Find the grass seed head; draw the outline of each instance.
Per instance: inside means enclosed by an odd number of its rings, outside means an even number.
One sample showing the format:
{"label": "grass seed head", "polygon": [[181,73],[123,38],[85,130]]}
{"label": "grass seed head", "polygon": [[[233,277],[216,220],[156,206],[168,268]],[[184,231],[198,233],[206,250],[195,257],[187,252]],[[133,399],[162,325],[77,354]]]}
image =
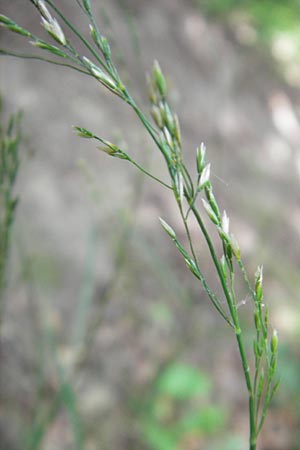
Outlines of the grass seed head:
{"label": "grass seed head", "polygon": [[50,35],[59,43],[64,46],[65,46],[67,42],[64,34],[60,26],[55,18],[51,18],[51,21],[46,20],[43,16],[42,18],[42,24],[45,29],[48,33]]}
{"label": "grass seed head", "polygon": [[65,58],[66,56],[66,55],[62,50],[55,46],[49,44],[43,41],[39,40],[33,40],[35,41],[30,41],[30,44],[41,49],[46,50],[57,56],[59,56]]}
{"label": "grass seed head", "polygon": [[105,73],[97,66],[91,61],[86,57],[84,55],[83,60],[85,62],[86,66],[90,73],[104,85],[109,88],[115,91],[119,90],[118,89],[117,85],[111,77]]}
{"label": "grass seed head", "polygon": [[152,105],[158,105],[159,101],[158,95],[156,90],[152,79],[150,75],[148,73],[147,78],[147,83],[148,97]]}
{"label": "grass seed head", "polygon": [[44,2],[45,1],[39,0],[38,0],[36,4],[37,7],[41,15],[46,21],[50,23],[53,19],[52,16],[49,11]]}
{"label": "grass seed head", "polygon": [[83,4],[85,9],[87,12],[91,12],[91,5],[90,0],[83,0]]}
{"label": "grass seed head", "polygon": [[121,159],[125,160],[129,160],[129,156],[117,146],[114,144],[110,142],[103,139],[101,139],[101,142],[103,142],[104,146],[98,146],[97,148],[102,151],[111,156]]}
{"label": "grass seed head", "polygon": [[223,254],[220,260],[220,263],[221,267],[225,280],[227,279],[227,264],[226,259],[224,254]]}
{"label": "grass seed head", "polygon": [[241,259],[241,255],[240,248],[238,242],[236,238],[233,234],[231,234],[230,239],[230,243],[232,251],[234,255],[238,261]]}
{"label": "grass seed head", "polygon": [[77,126],[73,126],[73,128],[78,136],[82,137],[83,138],[91,139],[95,137],[93,133],[92,133],[86,129],[82,127]]}
{"label": "grass seed head", "polygon": [[29,31],[21,27],[13,21],[7,17],[3,15],[0,15],[0,25],[16,33],[27,37],[31,37],[33,35]]}
{"label": "grass seed head", "polygon": [[272,354],[275,354],[277,352],[278,344],[278,333],[276,329],[274,329],[273,332],[271,340],[271,350]]}
{"label": "grass seed head", "polygon": [[153,63],[152,75],[153,81],[154,81],[159,92],[162,98],[165,98],[166,94],[166,81],[164,76],[162,72],[159,64],[158,61],[155,60],[154,65]]}
{"label": "grass seed head", "polygon": [[224,233],[228,234],[229,232],[229,217],[227,215],[226,211],[224,210],[222,217],[222,223],[221,221],[222,228],[224,232]]}
{"label": "grass seed head", "polygon": [[102,36],[101,35],[100,43],[101,49],[106,60],[109,61],[111,57],[111,51],[110,46],[106,37]]}
{"label": "grass seed head", "polygon": [[170,148],[173,148],[174,147],[174,143],[172,139],[172,137],[167,127],[165,125],[163,128],[163,133],[166,141]]}
{"label": "grass seed head", "polygon": [[181,202],[183,201],[184,195],[184,186],[183,177],[180,171],[177,171],[175,175],[175,186],[178,200]]}
{"label": "grass seed head", "polygon": [[259,301],[261,301],[263,296],[262,286],[263,278],[263,266],[258,266],[257,270],[255,274],[255,288],[256,296]]}
{"label": "grass seed head", "polygon": [[177,114],[174,114],[174,135],[177,141],[180,146],[182,145],[181,135],[180,124],[179,119]]}
{"label": "grass seed head", "polygon": [[172,227],[165,221],[160,217],[159,216],[159,220],[162,226],[167,233],[172,239],[176,239],[176,234]]}
{"label": "grass seed head", "polygon": [[211,165],[209,162],[204,168],[201,174],[199,184],[200,189],[202,189],[208,182],[210,178],[210,171]]}
{"label": "grass seed head", "polygon": [[152,105],[151,110],[151,115],[155,123],[158,127],[160,129],[164,128],[163,127],[163,121],[161,115],[160,109],[155,105]]}
{"label": "grass seed head", "polygon": [[260,321],[259,312],[257,308],[254,313],[254,319],[255,327],[257,331],[260,331],[261,327],[261,323]]}
{"label": "grass seed head", "polygon": [[89,24],[90,34],[93,40],[96,44],[97,45],[99,45],[100,41],[99,42],[99,37],[93,25],[91,24]]}
{"label": "grass seed head", "polygon": [[200,147],[197,148],[196,153],[197,170],[199,175],[201,175],[203,170],[205,166],[206,156],[206,148],[204,144],[202,142],[200,146]]}
{"label": "grass seed head", "polygon": [[202,199],[203,205],[209,217],[212,221],[214,223],[217,225],[220,225],[220,223],[218,218],[208,202],[204,199]]}
{"label": "grass seed head", "polygon": [[0,14],[0,24],[4,26],[8,26],[15,25],[15,22],[11,20],[11,19],[4,15]]}
{"label": "grass seed head", "polygon": [[170,109],[169,105],[166,103],[164,103],[164,108],[165,112],[164,117],[165,115],[165,123],[167,127],[172,135],[174,134],[174,118]]}
{"label": "grass seed head", "polygon": [[221,218],[219,208],[215,197],[213,193],[211,183],[208,181],[204,187],[206,197],[210,205],[214,211],[220,221],[221,221]]}

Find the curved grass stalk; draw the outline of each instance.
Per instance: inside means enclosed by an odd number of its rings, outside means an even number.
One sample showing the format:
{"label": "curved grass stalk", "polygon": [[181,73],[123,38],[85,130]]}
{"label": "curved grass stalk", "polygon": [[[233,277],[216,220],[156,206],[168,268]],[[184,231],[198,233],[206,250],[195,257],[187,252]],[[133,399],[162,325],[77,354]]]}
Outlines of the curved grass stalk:
{"label": "curved grass stalk", "polygon": [[21,53],[12,52],[11,50],[6,50],[0,49],[0,55],[2,55],[14,57],[21,59],[27,59],[40,61],[48,63],[59,66],[66,67],[89,76],[91,76],[91,74],[90,73],[70,64],[64,63],[46,58],[41,56],[31,54]]}
{"label": "curved grass stalk", "polygon": [[[154,63],[153,69],[148,81],[148,90],[154,124],[150,123],[145,114],[133,98],[123,83],[111,58],[110,47],[105,37],[101,35],[92,12],[90,0],[75,1],[91,22],[91,36],[102,57],[64,15],[51,0],[45,0],[69,29],[74,33],[95,58],[100,68],[81,54],[67,41],[60,26],[45,8],[44,0],[30,0],[46,17],[45,29],[60,45],[71,54],[67,56],[80,66],[80,71],[91,76],[129,105],[133,110],[166,162],[170,178],[170,186],[150,173],[115,145],[77,126],[77,133],[83,137],[96,139],[105,145],[104,151],[112,156],[127,160],[143,173],[173,191],[183,223],[190,250],[191,257],[179,242],[173,229],[165,221],[160,222],[184,258],[189,269],[201,283],[214,307],[227,323],[234,331],[248,394],[249,408],[249,450],[256,450],[258,436],[262,429],[271,400],[277,389],[279,382],[274,383],[276,368],[278,339],[275,331],[270,339],[268,331],[269,327],[268,310],[263,310],[262,275],[262,268],[259,268],[255,276],[255,288],[252,287],[241,258],[239,247],[233,235],[229,233],[229,220],[225,211],[222,217],[210,181],[210,164],[205,164],[206,150],[202,144],[197,150],[196,161],[198,174],[195,185],[188,169],[183,160],[181,136],[178,116],[172,112],[167,100],[167,86],[165,78],[158,63]],[[254,348],[255,366],[253,370],[250,369],[241,326],[235,290],[235,276],[234,267],[235,261],[240,268],[248,290],[254,302]],[[226,300],[227,312],[222,306],[221,302],[210,289],[198,260],[188,222],[191,213],[194,217],[208,248],[214,269]],[[209,218],[215,225],[223,246],[223,254],[220,261],[215,246],[202,217],[202,210],[196,206],[196,199],[202,194],[203,206]],[[3,25],[20,34],[20,27],[11,23],[8,18],[2,18]],[[21,34],[27,35],[27,31],[21,29]],[[50,47],[45,50],[52,51]]]}

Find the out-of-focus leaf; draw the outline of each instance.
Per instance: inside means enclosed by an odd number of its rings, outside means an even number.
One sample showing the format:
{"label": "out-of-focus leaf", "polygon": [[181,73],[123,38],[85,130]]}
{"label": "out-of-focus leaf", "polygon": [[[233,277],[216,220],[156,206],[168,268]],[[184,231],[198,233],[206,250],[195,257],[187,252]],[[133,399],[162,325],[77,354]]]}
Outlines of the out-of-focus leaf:
{"label": "out-of-focus leaf", "polygon": [[177,399],[182,400],[195,396],[206,396],[210,394],[211,390],[211,383],[207,375],[188,365],[175,363],[167,368],[159,378],[157,387],[159,392]]}
{"label": "out-of-focus leaf", "polygon": [[226,421],[226,413],[223,408],[219,407],[211,406],[207,406],[199,411],[190,413],[184,417],[179,425],[179,429],[186,433],[196,432],[200,430],[206,434],[210,434],[214,433],[224,426]]}

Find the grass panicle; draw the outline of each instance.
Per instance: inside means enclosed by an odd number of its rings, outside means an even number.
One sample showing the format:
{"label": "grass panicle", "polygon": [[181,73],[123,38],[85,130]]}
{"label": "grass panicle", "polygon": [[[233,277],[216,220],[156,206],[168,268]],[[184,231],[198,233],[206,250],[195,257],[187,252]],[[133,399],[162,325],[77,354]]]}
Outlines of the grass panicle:
{"label": "grass panicle", "polygon": [[[261,431],[272,399],[279,385],[276,375],[278,344],[277,331],[271,329],[269,322],[269,312],[264,303],[263,288],[263,269],[259,266],[252,283],[244,265],[240,248],[235,236],[230,232],[229,219],[226,210],[222,212],[214,193],[210,175],[212,167],[207,160],[207,151],[203,143],[194,151],[197,174],[195,181],[185,163],[179,119],[168,101],[168,89],[167,82],[159,63],[155,61],[147,80],[148,95],[150,103],[149,112],[152,122],[136,102],[123,82],[113,61],[110,47],[106,37],[101,34],[92,11],[92,3],[88,0],[76,1],[87,19],[91,42],[82,35],[54,2],[47,0],[31,0],[41,16],[43,26],[55,44],[43,41],[4,16],[0,16],[1,25],[11,31],[29,38],[34,47],[51,54],[56,58],[54,63],[68,66],[93,78],[133,109],[142,125],[150,136],[165,162],[169,176],[169,181],[165,182],[147,171],[121,149],[112,143],[81,127],[74,127],[80,137],[96,140],[101,143],[100,149],[112,157],[120,158],[131,163],[139,170],[172,191],[186,233],[188,249],[179,242],[175,231],[165,220],[159,219],[162,226],[175,245],[190,271],[202,285],[214,307],[230,327],[234,333],[240,358],[249,400],[249,450],[256,450],[258,436]],[[238,303],[236,297],[236,276],[239,270],[253,301],[253,354],[245,345],[245,329],[241,323]],[[211,258],[211,262],[222,290],[222,297],[213,292],[202,271],[202,265],[194,246],[198,236],[191,232],[190,223],[191,215],[196,221],[199,233],[204,236]],[[207,217],[215,227],[223,250],[222,255],[218,254],[219,243],[215,242],[206,224]],[[76,37],[85,46],[86,54],[80,54],[71,40]],[[14,207],[14,201],[9,199],[8,210],[12,214]],[[28,57],[44,59],[41,55],[24,55]],[[9,51],[1,50],[4,55]],[[23,56],[14,53],[13,56]]]}

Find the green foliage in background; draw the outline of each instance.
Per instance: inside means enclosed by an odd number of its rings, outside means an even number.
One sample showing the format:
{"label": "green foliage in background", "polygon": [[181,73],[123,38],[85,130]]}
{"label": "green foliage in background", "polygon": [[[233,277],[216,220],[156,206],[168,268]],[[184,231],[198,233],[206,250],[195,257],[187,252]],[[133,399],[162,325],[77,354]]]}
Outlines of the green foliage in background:
{"label": "green foliage in background", "polygon": [[282,382],[285,386],[285,390],[280,394],[278,401],[289,404],[295,416],[296,420],[299,420],[300,410],[300,387],[299,383],[300,365],[300,350],[297,341],[293,342],[286,342],[281,348],[279,370],[282,378]]}
{"label": "green foliage in background", "polygon": [[211,400],[213,389],[210,379],[206,374],[187,364],[177,363],[172,363],[164,369],[156,381],[153,391],[148,404],[143,409],[145,413],[141,424],[143,437],[151,449],[156,450],[172,450],[185,448],[184,444],[191,440],[201,441],[202,437],[212,436],[223,429],[226,421],[226,413],[223,407],[212,405]]}
{"label": "green foliage in background", "polygon": [[285,0],[284,2],[276,0],[246,0],[242,1],[238,0],[195,0],[199,7],[209,16],[225,17],[235,12],[239,12],[248,15],[259,36],[264,39],[269,39],[278,33],[295,33],[300,34],[299,13],[300,15],[300,4],[299,0]]}

